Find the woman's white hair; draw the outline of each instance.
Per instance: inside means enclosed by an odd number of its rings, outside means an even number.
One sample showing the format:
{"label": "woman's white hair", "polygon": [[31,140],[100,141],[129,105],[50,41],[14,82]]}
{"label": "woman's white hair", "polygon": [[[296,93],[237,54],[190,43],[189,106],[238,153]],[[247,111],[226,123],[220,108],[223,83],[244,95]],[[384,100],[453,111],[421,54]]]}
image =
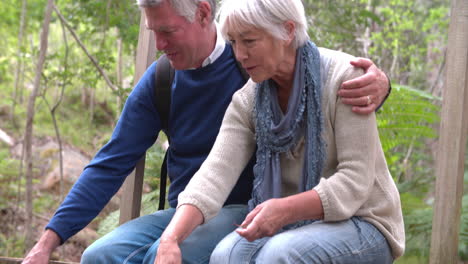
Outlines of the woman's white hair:
{"label": "woman's white hair", "polygon": [[273,36],[279,39],[285,40],[289,39],[287,30],[284,22],[291,21],[295,22],[294,46],[297,48],[305,44],[309,38],[307,31],[307,22],[303,5],[301,0],[224,0],[221,4],[219,15],[219,19],[221,26],[221,32],[226,40],[228,32],[238,32],[248,26],[252,26],[264,30]]}
{"label": "woman's white hair", "polygon": [[[211,7],[211,13],[213,22],[215,17],[216,11],[216,0],[167,0],[169,3],[179,15],[185,17],[190,23],[194,22],[195,15],[200,2],[205,1],[209,3]],[[138,6],[143,8],[148,7],[155,7],[161,5],[165,0],[136,0]]]}

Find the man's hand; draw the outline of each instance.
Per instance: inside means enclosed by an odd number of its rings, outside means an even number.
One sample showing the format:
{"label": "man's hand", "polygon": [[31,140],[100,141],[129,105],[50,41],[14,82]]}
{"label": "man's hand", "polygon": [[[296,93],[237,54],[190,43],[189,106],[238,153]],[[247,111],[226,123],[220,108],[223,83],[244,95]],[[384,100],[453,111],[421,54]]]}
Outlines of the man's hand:
{"label": "man's hand", "polygon": [[338,94],[344,104],[352,105],[352,111],[353,111],[359,114],[368,114],[374,112],[382,103],[389,91],[389,81],[385,73],[375,66],[375,65],[371,60],[363,58],[358,58],[350,62],[353,66],[361,68],[365,71],[365,74],[357,78],[343,82],[339,91]]}
{"label": "man's hand", "polygon": [[46,230],[39,240],[31,250],[25,258],[22,263],[25,264],[48,264],[51,255],[54,249],[60,245],[60,238],[54,231],[50,230]]}

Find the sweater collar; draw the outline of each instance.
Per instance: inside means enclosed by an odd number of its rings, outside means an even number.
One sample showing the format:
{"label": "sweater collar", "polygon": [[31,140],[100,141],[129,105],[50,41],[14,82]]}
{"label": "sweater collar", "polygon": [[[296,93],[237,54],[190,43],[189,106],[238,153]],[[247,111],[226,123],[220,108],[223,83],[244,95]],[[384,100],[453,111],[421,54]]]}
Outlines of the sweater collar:
{"label": "sweater collar", "polygon": [[226,44],[223,38],[219,29],[219,26],[216,22],[215,24],[216,28],[216,43],[214,48],[211,54],[203,61],[202,66],[203,67],[204,67],[212,63],[221,56],[225,48]]}

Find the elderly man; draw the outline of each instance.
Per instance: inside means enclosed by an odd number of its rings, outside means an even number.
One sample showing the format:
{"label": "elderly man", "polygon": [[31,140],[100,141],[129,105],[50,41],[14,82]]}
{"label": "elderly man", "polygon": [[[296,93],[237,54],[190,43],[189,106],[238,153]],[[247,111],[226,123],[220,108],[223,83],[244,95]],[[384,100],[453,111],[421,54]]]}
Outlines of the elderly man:
{"label": "elderly man", "polygon": [[[178,196],[206,158],[216,138],[225,111],[234,92],[241,88],[246,82],[236,64],[231,46],[223,40],[214,22],[216,0],[137,0],[137,4],[145,10],[148,29],[154,32],[157,48],[165,53],[176,72],[172,88],[172,99],[168,129],[171,139],[171,144],[168,150],[168,172],[171,182],[168,198],[171,208],[138,218],[123,225],[92,244],[83,254],[82,263],[153,263],[159,243],[164,243],[158,239],[174,215]],[[88,224],[100,211],[121,186],[125,179],[148,148],[154,143],[161,128],[161,121],[154,100],[154,80],[155,62],[148,69],[128,98],[119,121],[110,140],[96,155],[86,168],[49,223],[40,239],[27,256],[24,263],[47,263],[53,250]],[[247,213],[246,204],[251,195],[252,183],[252,168],[250,164],[244,171],[221,211],[216,217],[198,228],[180,245],[184,263],[207,263],[213,249],[222,238],[236,228],[235,224],[241,222]],[[389,92],[389,84],[385,74],[368,60],[362,59],[349,63],[364,68],[367,74],[344,83],[340,92],[343,102],[354,105],[353,110],[364,115],[376,110]]]}

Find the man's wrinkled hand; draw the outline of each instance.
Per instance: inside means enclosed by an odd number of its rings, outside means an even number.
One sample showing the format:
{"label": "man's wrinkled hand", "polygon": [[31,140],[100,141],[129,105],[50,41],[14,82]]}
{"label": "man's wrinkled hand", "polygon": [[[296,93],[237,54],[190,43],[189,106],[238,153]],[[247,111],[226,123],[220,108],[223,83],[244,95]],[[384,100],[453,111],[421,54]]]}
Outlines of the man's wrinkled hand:
{"label": "man's wrinkled hand", "polygon": [[23,264],[48,264],[50,258],[51,252],[43,248],[39,245],[35,245],[24,259],[22,263]]}
{"label": "man's wrinkled hand", "polygon": [[389,81],[385,73],[375,66],[375,65],[371,60],[363,58],[358,58],[350,62],[353,66],[361,68],[364,70],[365,74],[354,79],[343,82],[339,91],[338,94],[344,104],[352,105],[352,111],[353,111],[359,114],[368,114],[374,112],[382,103],[389,91]]}

